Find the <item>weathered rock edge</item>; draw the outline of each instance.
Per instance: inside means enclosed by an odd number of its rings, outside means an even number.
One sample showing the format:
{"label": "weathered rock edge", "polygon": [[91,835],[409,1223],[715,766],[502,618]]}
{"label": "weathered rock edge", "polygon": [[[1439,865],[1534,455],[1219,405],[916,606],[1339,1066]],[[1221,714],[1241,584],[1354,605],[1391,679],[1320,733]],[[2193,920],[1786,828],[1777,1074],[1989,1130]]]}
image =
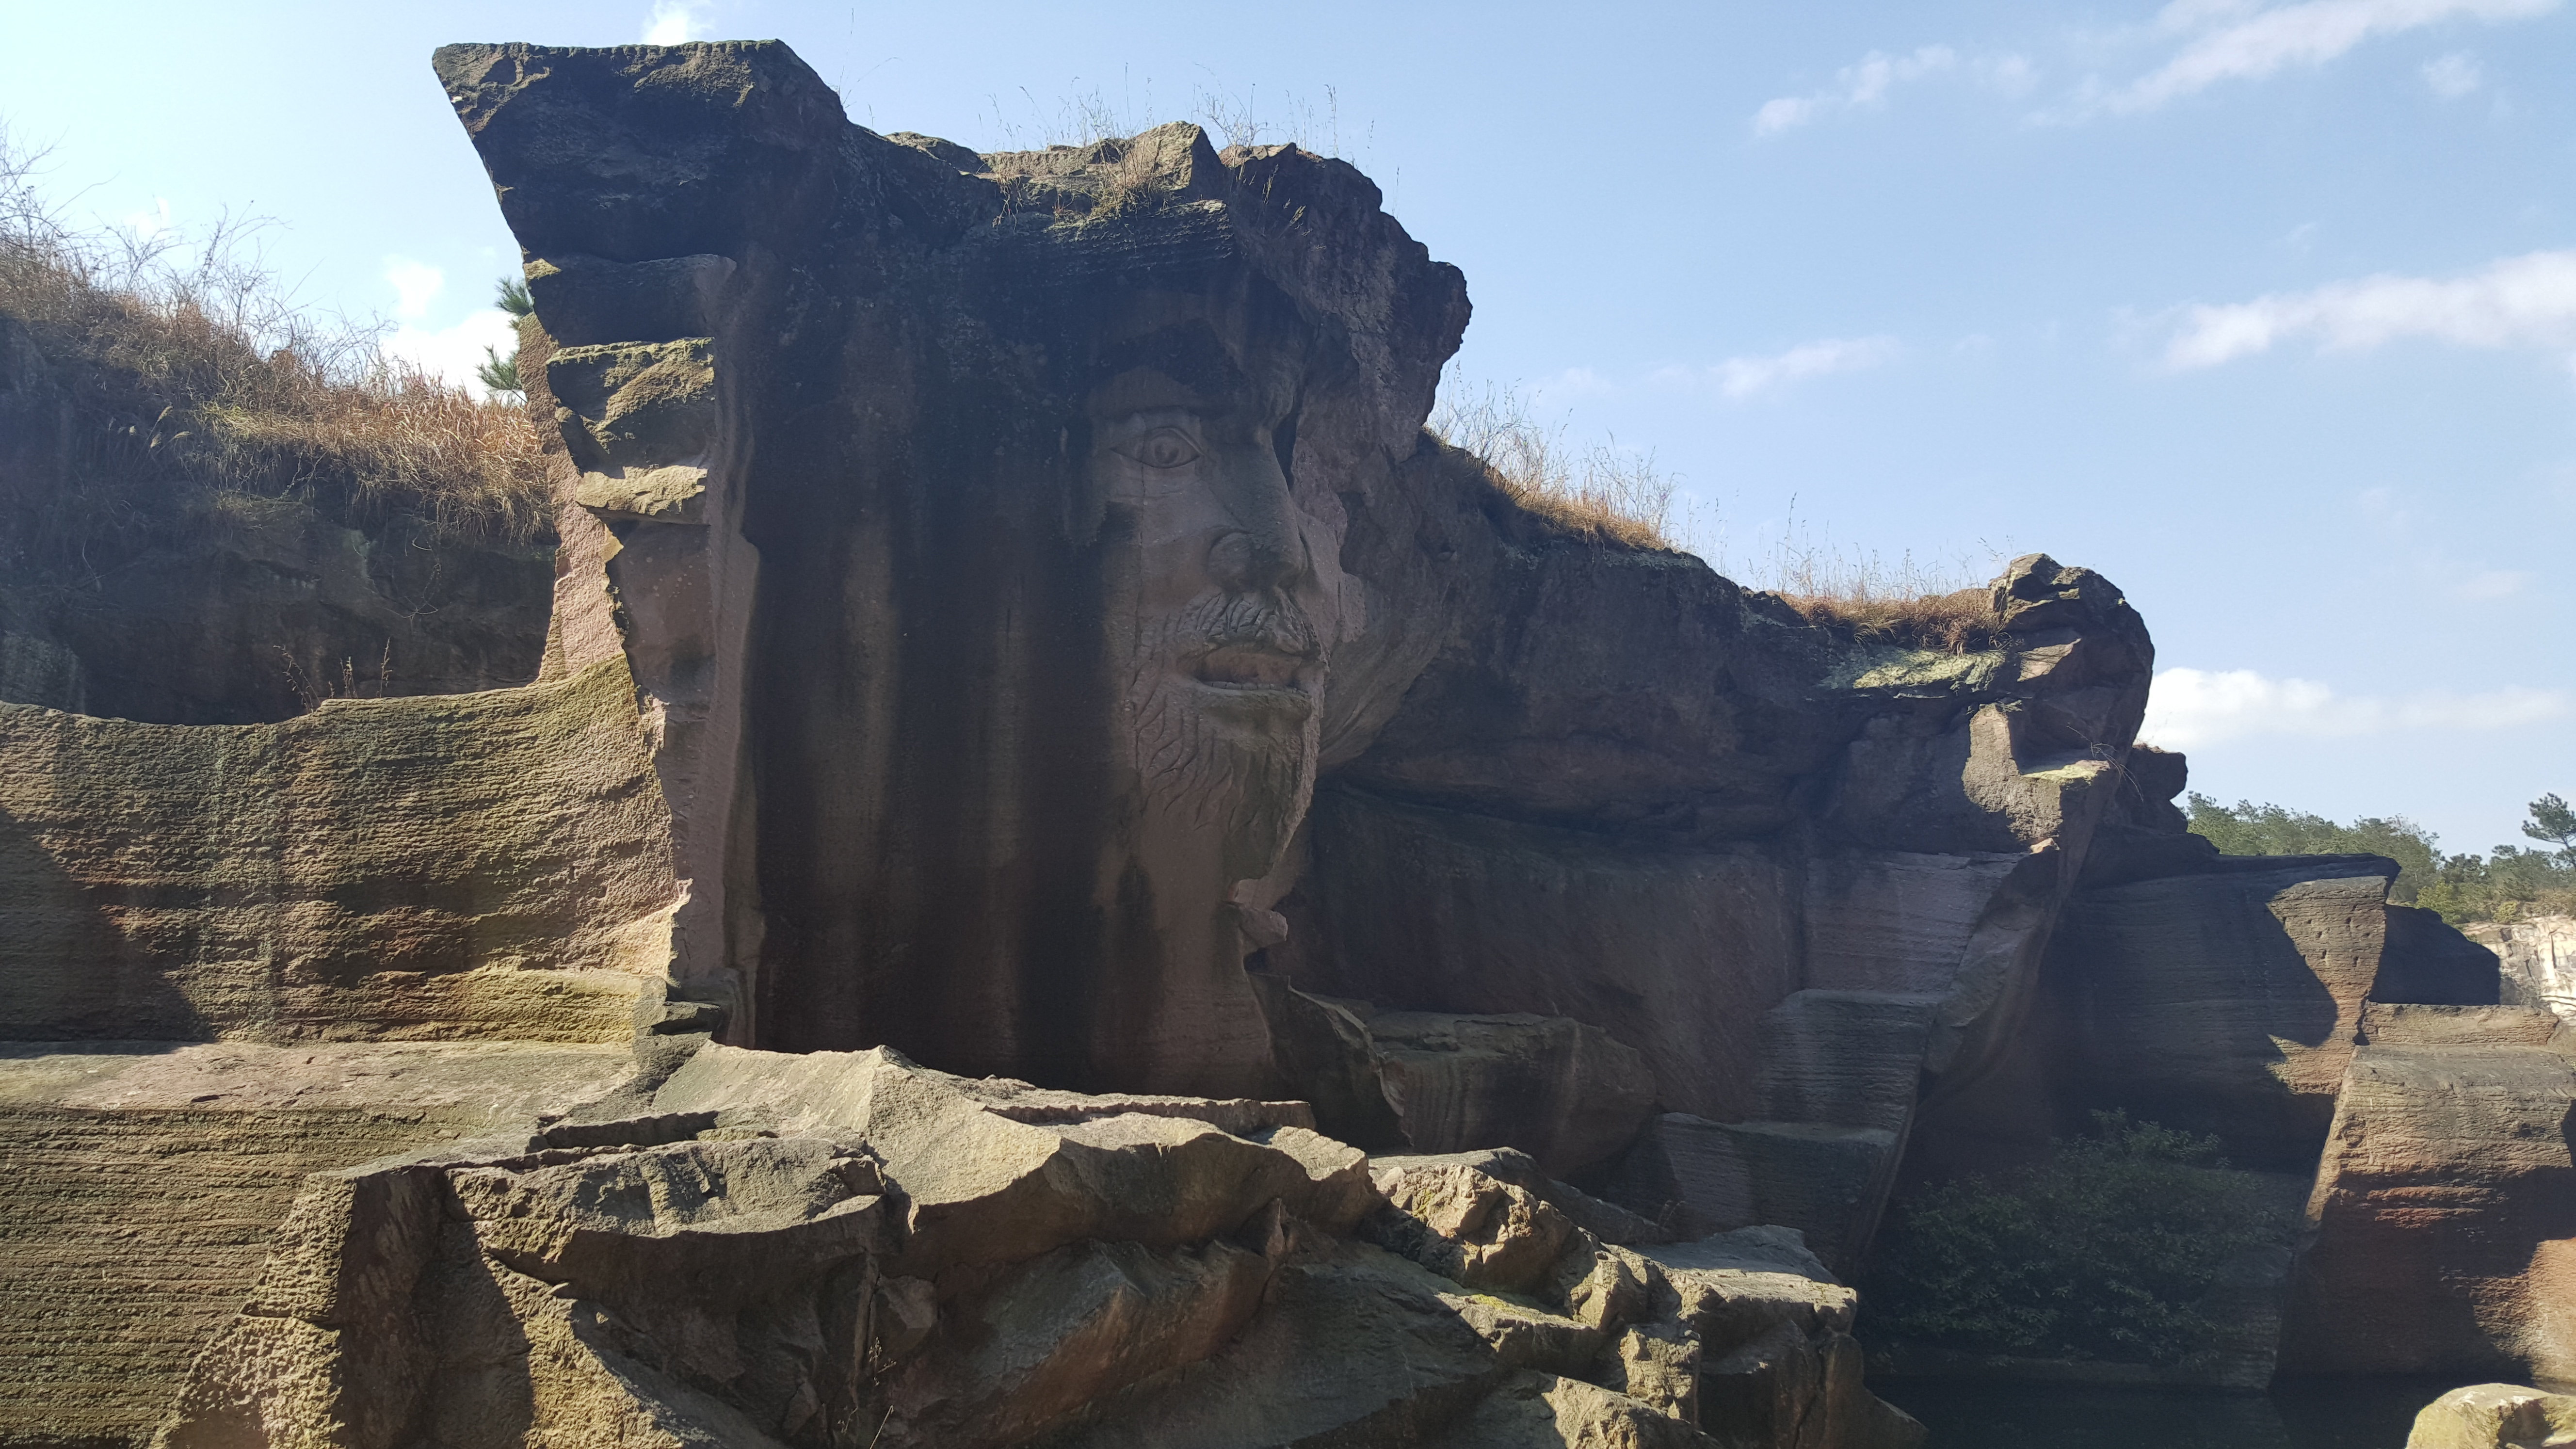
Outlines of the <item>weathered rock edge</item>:
{"label": "weathered rock edge", "polygon": [[1685,1244],[1625,1248],[1577,1224],[1623,1221],[1514,1154],[1379,1161],[1311,1131],[1303,1103],[1088,1096],[930,1072],[887,1050],[796,1057],[708,1045],[659,1082],[535,1129],[308,1177],[247,1304],[202,1354],[157,1446],[655,1445],[800,1446],[1615,1444],[1907,1449],[1922,1431],[1861,1388],[1853,1302],[1787,1229],[1756,1229]]}

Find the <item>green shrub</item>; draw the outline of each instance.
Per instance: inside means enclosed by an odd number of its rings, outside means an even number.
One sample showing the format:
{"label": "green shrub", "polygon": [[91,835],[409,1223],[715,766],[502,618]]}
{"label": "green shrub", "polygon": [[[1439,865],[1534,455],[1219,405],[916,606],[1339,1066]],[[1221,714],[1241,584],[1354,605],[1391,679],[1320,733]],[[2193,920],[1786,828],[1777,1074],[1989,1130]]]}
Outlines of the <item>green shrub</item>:
{"label": "green shrub", "polygon": [[2286,1226],[2264,1202],[2257,1183],[2224,1169],[2217,1141],[2112,1113],[2096,1113],[2091,1134],[2054,1144],[2050,1161],[1990,1179],[1973,1175],[1931,1189],[1897,1205],[1879,1246],[1863,1299],[1870,1334],[1971,1352],[2169,1365],[2211,1345],[2222,1327],[2198,1308],[2231,1258],[2250,1247],[2279,1240]]}

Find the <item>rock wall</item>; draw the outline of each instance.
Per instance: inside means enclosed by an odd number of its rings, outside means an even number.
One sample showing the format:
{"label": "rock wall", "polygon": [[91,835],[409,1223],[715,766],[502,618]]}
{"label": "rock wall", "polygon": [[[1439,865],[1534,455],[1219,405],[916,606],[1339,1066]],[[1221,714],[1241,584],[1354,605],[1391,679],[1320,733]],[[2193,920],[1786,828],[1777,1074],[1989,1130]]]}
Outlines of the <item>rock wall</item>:
{"label": "rock wall", "polygon": [[2382,969],[2387,934],[2386,887],[2394,872],[2384,860],[2247,857],[2203,873],[2133,882],[2080,893],[2067,905],[2052,952],[2050,980],[2063,988],[2068,1071],[2061,1080],[2079,1108],[2117,1105],[2167,1125],[2220,1136],[2238,1160],[2269,1167],[2306,1167],[2322,1145],[2359,1023],[2362,1005]]}
{"label": "rock wall", "polygon": [[[1354,534],[1354,574],[1422,594],[1395,613],[1428,661],[1367,747],[1325,774],[1283,913],[1287,935],[1260,959],[1303,993],[1411,1011],[1519,1013],[1593,1025],[1644,1055],[1661,1113],[1626,1161],[1587,1179],[1635,1207],[1712,1231],[1768,1222],[1798,1225],[1829,1264],[1851,1266],[1867,1242],[1903,1149],[1919,1080],[1981,1065],[2023,1013],[2050,926],[2120,776],[2116,760],[2134,731],[2152,651],[2134,614],[2098,576],[2033,556],[1995,584],[1996,646],[1959,655],[1853,643],[1682,558],[1612,550],[1495,526],[1451,455],[1427,448],[1411,465],[1406,544],[1448,562],[1442,573],[1398,563],[1381,532]],[[1363,1086],[1355,1115],[1327,1106],[1327,1125],[1363,1136],[1386,1114]]]}
{"label": "rock wall", "polygon": [[272,725],[163,727],[0,704],[0,1038],[330,1040],[447,1038],[621,1042],[631,1034],[639,1003],[660,1003],[673,898],[667,828],[622,668],[612,661],[576,677],[520,690],[405,700],[329,702],[312,714]]}
{"label": "rock wall", "polygon": [[203,1347],[241,1309],[305,1175],[522,1122],[556,1102],[603,1095],[634,1070],[627,1046],[303,1043],[296,1046],[133,1042],[0,1045],[0,1132],[9,1162],[0,1186],[0,1444],[142,1444],[169,1413]]}
{"label": "rock wall", "polygon": [[2557,1017],[2538,1008],[2375,1007],[2346,1073],[2308,1211],[2310,1237],[2294,1280],[2283,1344],[2284,1371],[2336,1373],[2461,1373],[2502,1368],[2555,1382],[2576,1372],[2576,1159],[2571,1159],[2570,1122],[2576,1115],[2576,1063]]}
{"label": "rock wall", "polygon": [[2279,1320],[2277,1371],[2287,1374],[2567,1372],[2570,1321],[2560,1309],[2568,1244],[2576,1239],[2576,1178],[2568,1171],[2576,1101],[2572,1040],[2549,1010],[2497,1002],[2514,991],[2495,954],[2424,911],[2384,902],[2396,862],[2373,857],[2220,857],[2162,805],[2185,784],[2178,757],[2147,757],[2105,824],[2097,853],[2061,915],[2030,1010],[2011,1046],[1977,1071],[1942,1084],[1926,1104],[1903,1175],[1912,1184],[2029,1161],[2103,1109],[2219,1137],[2238,1166],[2298,1174],[2311,1182],[2295,1261],[2261,1312]]}
{"label": "rock wall", "polygon": [[2576,917],[2541,916],[2509,924],[2483,923],[2466,928],[2467,937],[2493,952],[2500,962],[2506,1004],[2544,1007],[2567,1019],[2576,1019]]}

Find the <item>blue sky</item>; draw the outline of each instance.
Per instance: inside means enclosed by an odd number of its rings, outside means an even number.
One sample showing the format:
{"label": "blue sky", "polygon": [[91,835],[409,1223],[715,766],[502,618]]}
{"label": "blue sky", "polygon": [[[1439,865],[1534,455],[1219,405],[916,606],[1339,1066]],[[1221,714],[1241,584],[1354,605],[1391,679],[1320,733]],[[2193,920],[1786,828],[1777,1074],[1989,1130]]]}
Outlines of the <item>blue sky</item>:
{"label": "blue sky", "polygon": [[782,37],[841,90],[855,121],[1000,149],[1067,137],[1087,104],[1133,124],[1218,117],[1346,156],[1374,175],[1413,234],[1466,271],[1476,310],[1458,377],[1517,387],[1576,444],[1614,439],[1680,477],[1682,530],[1712,562],[1755,584],[1789,550],[1982,574],[1991,556],[2041,549],[2118,581],[2154,627],[2162,666],[2151,735],[2190,750],[2196,787],[2333,814],[2409,814],[2461,850],[2514,840],[2523,801],[2576,787],[2576,74],[2576,8],[2556,0],[2349,0],[1546,7],[1513,3],[1223,6],[787,3],[46,5],[10,0],[0,19],[0,113],[21,143],[52,146],[47,186],[102,225],[201,228],[225,210],[268,218],[266,255],[316,305],[396,321],[402,347],[458,367],[494,335],[488,289],[517,255],[425,61],[446,40]]}

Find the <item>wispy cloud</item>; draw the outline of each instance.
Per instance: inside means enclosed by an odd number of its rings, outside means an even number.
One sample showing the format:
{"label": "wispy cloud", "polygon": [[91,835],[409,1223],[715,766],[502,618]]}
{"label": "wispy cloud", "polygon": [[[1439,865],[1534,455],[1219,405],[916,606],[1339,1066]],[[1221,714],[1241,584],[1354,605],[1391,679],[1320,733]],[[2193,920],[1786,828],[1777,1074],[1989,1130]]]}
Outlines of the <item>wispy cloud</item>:
{"label": "wispy cloud", "polygon": [[426,316],[432,303],[444,287],[445,277],[442,268],[397,256],[387,258],[383,275],[396,291],[396,317],[407,320],[416,320]]}
{"label": "wispy cloud", "polygon": [[2150,110],[2225,81],[2262,79],[2289,68],[2321,66],[2342,56],[2365,41],[2458,20],[2501,22],[2531,18],[2556,10],[2560,0],[2312,0],[2263,8],[2236,0],[2176,0],[2159,12],[2156,30],[2190,37],[2174,55],[2149,73],[2104,98],[2109,110],[2127,112]]}
{"label": "wispy cloud", "polygon": [[1708,367],[1667,367],[1654,375],[1659,381],[1711,388],[1730,401],[1745,401],[1807,379],[1868,369],[1889,362],[1901,351],[1897,339],[1885,335],[1850,339],[1827,338],[1805,343],[1769,356],[1733,356]]}
{"label": "wispy cloud", "polygon": [[2429,88],[2442,99],[2457,99],[2475,92],[2483,83],[2482,70],[2475,58],[2465,53],[2453,53],[2438,58],[2424,65],[2421,72]]}
{"label": "wispy cloud", "polygon": [[2576,717],[2576,695],[2567,690],[2519,687],[2469,694],[2430,691],[2390,697],[2342,695],[2323,683],[2295,678],[2275,678],[2250,670],[2213,671],[2174,667],[2156,674],[2141,739],[2170,748],[2192,748],[2249,736],[2344,737],[2408,730],[2494,730]]}
{"label": "wispy cloud", "polygon": [[2477,602],[2493,602],[2520,594],[2534,582],[2534,576],[2527,571],[2490,569],[2471,574],[2456,585],[2456,591],[2462,598]]}
{"label": "wispy cloud", "polygon": [[2165,366],[2178,370],[2210,367],[2269,350],[2278,344],[2311,337],[2324,350],[2363,350],[2404,338],[2425,338],[2471,348],[2556,347],[2576,344],[2576,249],[2504,258],[2471,275],[2444,280],[2382,274],[2295,293],[2270,294],[2242,303],[2190,306],[2164,352]]}
{"label": "wispy cloud", "polygon": [[1931,76],[1962,72],[1993,88],[2016,94],[2028,89],[2036,75],[2028,59],[2016,54],[1984,59],[1966,59],[1949,45],[1933,44],[1899,56],[1873,51],[1858,62],[1838,70],[1832,84],[1808,95],[1777,97],[1763,104],[1750,121],[1756,136],[1771,136],[1811,122],[1832,112],[1882,107],[1895,87]]}
{"label": "wispy cloud", "polygon": [[648,14],[641,39],[648,44],[678,44],[706,38],[707,22],[703,0],[655,0]]}

